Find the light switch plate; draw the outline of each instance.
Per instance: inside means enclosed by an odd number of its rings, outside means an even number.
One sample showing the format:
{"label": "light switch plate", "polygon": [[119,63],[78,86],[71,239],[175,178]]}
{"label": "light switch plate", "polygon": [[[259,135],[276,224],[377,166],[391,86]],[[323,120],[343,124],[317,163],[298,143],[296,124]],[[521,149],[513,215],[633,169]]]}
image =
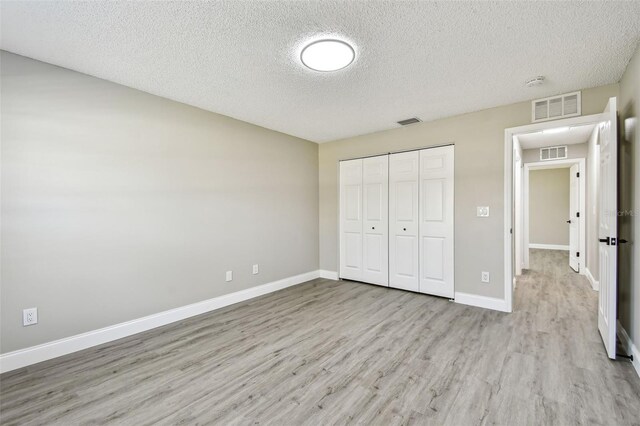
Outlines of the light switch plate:
{"label": "light switch plate", "polygon": [[489,217],[490,211],[489,206],[478,206],[477,209],[477,217]]}
{"label": "light switch plate", "polygon": [[232,281],[233,277],[233,272],[231,271],[227,271],[226,274],[226,282],[228,282]]}

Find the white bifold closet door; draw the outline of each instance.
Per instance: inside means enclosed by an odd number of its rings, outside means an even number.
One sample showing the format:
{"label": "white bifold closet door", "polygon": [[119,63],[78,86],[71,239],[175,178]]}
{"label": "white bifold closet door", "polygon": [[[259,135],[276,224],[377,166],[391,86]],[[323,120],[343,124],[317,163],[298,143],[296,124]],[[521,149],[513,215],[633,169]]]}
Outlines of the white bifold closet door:
{"label": "white bifold closet door", "polygon": [[454,296],[454,250],[453,246],[454,196],[454,146],[435,148],[340,162],[340,278],[348,279],[451,298]]}
{"label": "white bifold closet door", "polygon": [[388,286],[388,155],[344,161],[340,165],[340,278]]}
{"label": "white bifold closet door", "polygon": [[419,203],[418,199],[419,193],[419,167],[420,151],[412,151],[395,154],[390,154],[389,160],[389,286],[396,288],[413,291],[419,291],[419,271],[418,256],[419,244],[418,240],[419,228]]}
{"label": "white bifold closet door", "polygon": [[362,281],[370,283],[388,286],[388,166],[388,155],[373,157],[363,159],[363,274]]}
{"label": "white bifold closet door", "polygon": [[363,159],[352,160],[340,162],[340,277],[345,279],[362,280],[363,273],[362,244],[363,223],[362,216],[362,193],[363,181],[362,177]]}
{"label": "white bifold closet door", "polygon": [[420,254],[419,269],[420,273],[419,286],[419,292],[450,298],[454,298],[454,146],[449,146],[420,150],[420,173],[419,182],[420,198],[419,219]]}

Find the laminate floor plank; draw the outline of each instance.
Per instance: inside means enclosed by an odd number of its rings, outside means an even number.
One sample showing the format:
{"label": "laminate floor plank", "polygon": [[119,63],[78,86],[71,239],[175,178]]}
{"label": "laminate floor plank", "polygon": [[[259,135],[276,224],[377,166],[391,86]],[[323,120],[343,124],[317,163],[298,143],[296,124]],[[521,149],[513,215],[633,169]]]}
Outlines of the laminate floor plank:
{"label": "laminate floor plank", "polygon": [[566,252],[532,250],[531,267],[517,281],[513,313],[508,314],[455,304],[445,299],[360,283],[320,279],[80,352],[0,375],[0,423],[8,425],[142,425],[209,424],[232,425],[340,425],[344,424],[419,425],[640,424],[640,381],[629,362],[608,360],[597,329],[597,295],[584,277],[569,270]]}

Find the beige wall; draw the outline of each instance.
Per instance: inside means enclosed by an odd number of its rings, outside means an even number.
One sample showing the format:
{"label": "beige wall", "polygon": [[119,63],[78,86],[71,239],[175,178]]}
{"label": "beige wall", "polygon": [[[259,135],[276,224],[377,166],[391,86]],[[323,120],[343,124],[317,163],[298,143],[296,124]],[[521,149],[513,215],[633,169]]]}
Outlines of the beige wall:
{"label": "beige wall", "polygon": [[[1,349],[3,353],[125,321],[318,269],[318,148],[316,144],[71,71],[3,52],[1,57],[2,123],[2,218]],[[21,327],[22,308],[39,307],[39,325]],[[225,270],[234,270],[234,281],[224,281]],[[259,275],[251,275],[253,263],[261,265]]]}
{"label": "beige wall", "polygon": [[559,168],[555,169],[532,170],[529,174],[529,244],[560,245],[569,246],[569,226],[566,222],[570,217],[570,189],[569,168]]}
{"label": "beige wall", "polygon": [[[640,148],[640,128],[640,121],[639,117],[640,107],[640,45],[631,60],[624,74],[620,84],[620,91],[619,108],[621,123],[621,150],[620,154],[621,176],[620,200],[621,208],[626,213],[619,219],[619,237],[636,243],[621,244],[619,254],[619,297],[618,316],[622,324],[637,347],[640,348],[640,272],[637,267],[640,263],[640,251],[636,244],[640,243]],[[631,128],[624,129],[635,120],[635,132],[630,132]]]}
{"label": "beige wall", "polygon": [[[455,143],[455,279],[456,291],[504,299],[504,210],[504,128],[530,124],[530,101],[514,104],[362,136],[321,144],[319,149],[320,175],[320,269],[336,271],[338,254],[338,160],[399,150],[425,147],[447,143]],[[582,111],[585,115],[603,112],[609,97],[618,96],[618,84],[584,90],[582,94]],[[491,213],[490,218],[476,218],[476,206],[490,205]],[[481,271],[490,271],[491,283],[480,283]]]}

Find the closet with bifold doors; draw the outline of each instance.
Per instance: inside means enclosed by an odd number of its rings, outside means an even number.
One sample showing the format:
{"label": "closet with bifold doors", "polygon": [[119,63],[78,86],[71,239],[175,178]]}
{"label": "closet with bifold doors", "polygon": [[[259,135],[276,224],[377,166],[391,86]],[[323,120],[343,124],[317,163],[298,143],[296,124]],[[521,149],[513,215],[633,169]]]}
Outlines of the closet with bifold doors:
{"label": "closet with bifold doors", "polygon": [[339,278],[346,279],[450,298],[454,296],[454,145],[340,161],[340,196],[339,219],[340,235]]}

